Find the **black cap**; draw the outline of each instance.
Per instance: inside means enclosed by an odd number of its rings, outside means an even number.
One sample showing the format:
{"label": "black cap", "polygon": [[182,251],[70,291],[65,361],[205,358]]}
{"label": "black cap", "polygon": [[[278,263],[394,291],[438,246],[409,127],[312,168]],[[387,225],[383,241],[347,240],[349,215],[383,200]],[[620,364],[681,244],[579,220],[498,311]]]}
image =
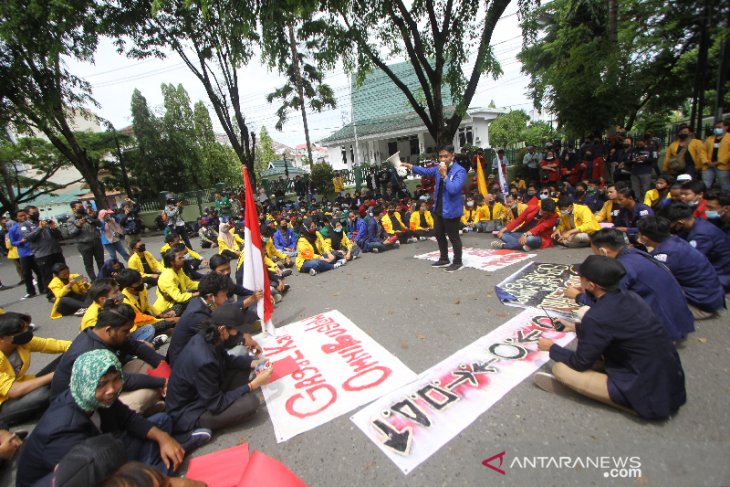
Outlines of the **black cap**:
{"label": "black cap", "polygon": [[215,325],[222,325],[233,328],[245,333],[253,332],[251,324],[246,322],[246,316],[240,305],[231,303],[227,303],[220,306],[214,310],[211,316],[211,322]]}
{"label": "black cap", "polygon": [[581,276],[601,287],[605,289],[611,289],[617,287],[620,281],[626,273],[625,269],[621,263],[617,260],[606,256],[589,255],[579,267],[578,271]]}

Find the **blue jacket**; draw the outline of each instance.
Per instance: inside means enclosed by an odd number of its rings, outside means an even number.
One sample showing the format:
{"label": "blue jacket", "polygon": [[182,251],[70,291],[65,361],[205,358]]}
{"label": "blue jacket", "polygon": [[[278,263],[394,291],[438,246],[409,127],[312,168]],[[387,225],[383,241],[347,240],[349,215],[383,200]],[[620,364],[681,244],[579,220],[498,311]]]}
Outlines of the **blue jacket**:
{"label": "blue jacket", "polygon": [[[604,358],[604,368],[608,378],[608,393],[614,402],[631,408],[643,418],[650,419],[665,418],[677,411],[686,401],[685,378],[680,359],[673,344],[647,302],[631,291],[620,290],[603,295],[584,316],[580,325],[576,327],[577,347],[575,352],[554,344],[550,349],[550,358],[557,362],[561,362],[578,371],[588,371],[599,359]],[[615,310],[632,310],[624,313]]]}
{"label": "blue jacket", "polygon": [[696,218],[695,222],[686,238],[690,245],[694,247],[706,256],[714,268],[723,287],[726,292],[730,292],[730,237],[716,226],[709,222],[703,219]]}
{"label": "blue jacket", "polygon": [[705,255],[700,252],[684,240],[673,235],[658,244],[652,252],[653,257],[668,267],[679,283],[688,301],[692,304],[706,311],[716,311],[725,308],[725,296],[717,274]]}
{"label": "blue jacket", "polygon": [[280,229],[276,231],[273,238],[275,247],[279,250],[283,250],[285,248],[296,249],[296,241],[293,229],[288,228],[286,232],[286,236],[282,235]]}
{"label": "blue jacket", "polygon": [[12,225],[8,231],[9,238],[12,245],[18,248],[19,257],[25,257],[32,256],[32,251],[29,242],[20,243],[24,238],[23,232],[21,232],[21,223],[17,223]]}
{"label": "blue jacket", "polygon": [[362,234],[358,234],[358,238],[357,242],[363,251],[367,251],[365,246],[369,243],[382,243],[385,237],[383,229],[379,222],[372,216],[367,219],[367,225],[366,229]]}
{"label": "blue jacket", "polygon": [[[616,258],[626,269],[626,274],[620,283],[620,288],[634,292],[643,298],[659,319],[672,341],[681,339],[694,330],[694,319],[689,309],[681,287],[668,268],[647,253],[633,248],[624,248]],[[591,305],[593,300],[582,294],[575,300],[582,304]]]}
{"label": "blue jacket", "polygon": [[617,216],[613,220],[614,226],[619,227],[626,227],[627,229],[626,233],[629,235],[638,235],[638,221],[643,218],[649,216],[654,216],[653,210],[649,207],[640,202],[636,202],[633,211],[623,208],[620,209]]}
{"label": "blue jacket", "polygon": [[[466,171],[462,166],[455,162],[448,168],[446,179],[444,183],[443,202],[442,214],[443,218],[449,219],[460,218],[463,214],[463,207],[462,190],[466,180]],[[441,176],[438,170],[439,166],[437,165],[433,167],[427,168],[416,166],[412,166],[412,173],[428,177],[435,177],[434,198],[434,209],[436,206],[439,189],[442,182]]]}
{"label": "blue jacket", "polygon": [[248,384],[226,391],[224,385],[227,372],[231,370],[250,370],[252,358],[248,356],[231,356],[223,347],[206,343],[202,335],[197,333],[187,344],[178,358],[169,380],[166,399],[166,410],[173,420],[175,432],[187,432],[197,428],[200,416],[208,410],[213,414],[220,414],[230,407],[234,402],[250,391]]}
{"label": "blue jacket", "polygon": [[29,487],[53,471],[55,467],[72,448],[90,438],[105,433],[127,433],[142,445],[153,424],[142,416],[132,411],[117,399],[109,408],[97,408],[101,421],[101,429],[97,428],[91,420],[76,404],[69,390],[66,390],[54,400],[41,418],[24,445],[18,463],[16,487]]}

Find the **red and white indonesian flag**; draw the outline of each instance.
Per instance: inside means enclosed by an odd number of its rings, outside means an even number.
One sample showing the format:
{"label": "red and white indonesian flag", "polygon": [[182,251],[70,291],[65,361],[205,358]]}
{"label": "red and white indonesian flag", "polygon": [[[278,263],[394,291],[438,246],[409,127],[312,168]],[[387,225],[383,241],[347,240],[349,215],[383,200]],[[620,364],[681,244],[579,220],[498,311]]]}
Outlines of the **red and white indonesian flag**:
{"label": "red and white indonesian flag", "polygon": [[257,210],[253,191],[245,164],[242,170],[245,189],[245,234],[243,272],[243,287],[253,291],[263,291],[264,295],[262,299],[257,302],[257,313],[262,323],[262,329],[271,335],[275,336],[275,329],[271,319],[273,308],[268,273],[264,263],[264,251],[261,239]]}

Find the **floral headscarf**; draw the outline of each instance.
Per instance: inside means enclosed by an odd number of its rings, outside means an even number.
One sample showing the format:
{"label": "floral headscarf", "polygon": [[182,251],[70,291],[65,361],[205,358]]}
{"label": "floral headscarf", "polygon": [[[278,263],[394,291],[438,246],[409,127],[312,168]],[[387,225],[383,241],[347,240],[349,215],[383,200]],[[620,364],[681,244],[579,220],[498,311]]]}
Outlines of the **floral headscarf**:
{"label": "floral headscarf", "polygon": [[97,349],[83,354],[78,357],[73,364],[70,384],[70,390],[74,400],[79,407],[84,411],[89,413],[101,407],[109,407],[96,400],[96,390],[102,377],[111,371],[117,371],[122,373],[122,367],[120,362],[116,356],[110,351],[105,349]]}

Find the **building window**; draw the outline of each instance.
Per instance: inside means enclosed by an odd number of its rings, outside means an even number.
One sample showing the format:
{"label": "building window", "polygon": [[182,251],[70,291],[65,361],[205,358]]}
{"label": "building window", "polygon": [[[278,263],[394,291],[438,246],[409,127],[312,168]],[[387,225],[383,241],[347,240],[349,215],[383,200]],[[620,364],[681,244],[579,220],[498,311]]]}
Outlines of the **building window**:
{"label": "building window", "polygon": [[347,152],[345,148],[346,147],[341,147],[341,155],[342,163],[343,165],[347,165]]}
{"label": "building window", "polygon": [[356,160],[355,157],[354,145],[353,147],[351,144],[350,149],[350,155],[352,164],[354,165]]}
{"label": "building window", "polygon": [[410,142],[410,154],[415,156],[419,155],[420,151],[420,150],[418,138],[417,136],[415,137],[411,137]]}
{"label": "building window", "polygon": [[392,141],[394,142],[388,142],[388,155],[391,155],[398,151],[398,146],[397,141]]}
{"label": "building window", "polygon": [[462,147],[468,144],[471,145],[473,144],[473,131],[472,126],[467,126],[461,127],[458,131],[459,143]]}

